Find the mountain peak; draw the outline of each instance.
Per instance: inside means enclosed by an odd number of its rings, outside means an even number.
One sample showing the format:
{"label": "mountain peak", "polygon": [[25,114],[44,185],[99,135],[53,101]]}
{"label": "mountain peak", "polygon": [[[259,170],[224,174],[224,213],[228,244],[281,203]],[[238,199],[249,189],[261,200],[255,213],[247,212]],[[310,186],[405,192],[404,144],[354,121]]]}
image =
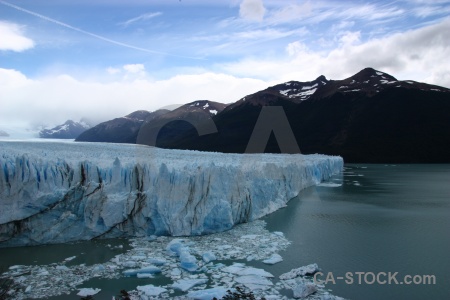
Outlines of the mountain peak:
{"label": "mountain peak", "polygon": [[9,134],[6,132],[2,130],[0,130],[0,137],[9,137]]}
{"label": "mountain peak", "polygon": [[302,101],[309,99],[318,89],[328,84],[329,82],[324,75],[321,75],[312,81],[303,82],[295,81],[291,81],[273,86],[268,88],[266,91],[273,91],[286,97],[290,99],[295,102]]}
{"label": "mountain peak", "polygon": [[40,138],[45,138],[66,139],[73,139],[90,127],[90,126],[81,122],[75,122],[72,120],[68,120],[63,124],[50,129],[44,129],[39,132]]}
{"label": "mountain peak", "polygon": [[208,113],[209,114],[216,115],[217,113],[222,111],[227,105],[222,103],[212,101],[208,100],[196,100],[196,101],[188,103],[174,110],[173,112],[177,114],[183,114],[188,112],[192,112],[196,111],[199,112],[203,111]]}
{"label": "mountain peak", "polygon": [[319,75],[321,76],[317,77],[315,81],[319,81],[328,82],[328,79],[323,75]]}
{"label": "mountain peak", "polygon": [[145,110],[140,110],[133,112],[125,116],[125,118],[133,119],[137,120],[141,120],[142,121],[146,119],[150,114],[150,112]]}
{"label": "mountain peak", "polygon": [[367,80],[374,77],[381,77],[384,79],[392,81],[397,81],[397,79],[391,75],[381,71],[379,71],[370,67],[369,67],[360,71],[354,75],[349,78],[356,79],[354,80],[358,81],[357,79],[363,80]]}

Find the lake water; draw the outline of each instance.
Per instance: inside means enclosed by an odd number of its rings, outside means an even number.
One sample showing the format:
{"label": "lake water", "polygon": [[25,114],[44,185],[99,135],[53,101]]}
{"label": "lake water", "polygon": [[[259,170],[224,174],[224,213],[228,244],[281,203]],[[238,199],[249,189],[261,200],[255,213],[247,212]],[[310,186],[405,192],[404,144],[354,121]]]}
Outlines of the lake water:
{"label": "lake water", "polygon": [[[306,189],[286,207],[264,218],[270,231],[282,231],[293,244],[280,253],[285,261],[272,266],[265,265],[260,262],[246,263],[266,270],[277,276],[293,268],[317,262],[325,275],[331,271],[335,278],[354,271],[354,284],[347,284],[342,280],[336,279],[336,284],[326,284],[333,294],[352,299],[450,299],[450,165],[346,165],[344,174],[332,177],[331,184]],[[62,245],[0,249],[0,265],[7,266],[18,264],[46,264],[60,261],[70,256],[78,256],[70,264],[90,264],[106,262],[115,255],[128,249],[124,240],[108,240]],[[357,284],[358,278],[356,272],[398,272],[397,280],[402,282],[404,275],[435,275],[436,285]],[[96,286],[117,295],[117,287],[132,289],[139,284],[139,280],[125,278],[116,280],[96,279],[82,286]],[[125,248],[118,251],[115,246],[123,244]]]}
{"label": "lake water", "polygon": [[268,229],[282,231],[293,244],[286,251],[281,253],[285,261],[272,267],[271,273],[283,273],[290,265],[297,266],[317,262],[325,275],[331,271],[335,277],[344,276],[346,272],[398,272],[397,278],[400,282],[405,275],[436,275],[436,285],[356,284],[358,276],[354,274],[355,284],[349,285],[342,280],[336,280],[336,284],[327,284],[334,294],[351,299],[450,299],[450,165],[346,165],[344,175],[332,179],[342,187],[313,187],[302,192],[297,199],[293,199],[286,208],[264,218],[268,223]]}

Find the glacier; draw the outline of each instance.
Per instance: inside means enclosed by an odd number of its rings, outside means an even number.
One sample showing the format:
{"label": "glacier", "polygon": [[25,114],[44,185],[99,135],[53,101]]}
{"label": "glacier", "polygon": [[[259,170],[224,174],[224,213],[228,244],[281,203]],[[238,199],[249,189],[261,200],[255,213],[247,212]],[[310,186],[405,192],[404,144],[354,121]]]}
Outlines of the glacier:
{"label": "glacier", "polygon": [[202,235],[228,230],[237,224],[252,221],[283,207],[303,189],[318,183],[343,170],[343,159],[337,156],[289,154],[229,154],[206,152],[162,149],[140,145],[92,143],[58,143],[19,141],[0,141],[0,247],[58,243],[99,238],[158,236],[181,236]]}

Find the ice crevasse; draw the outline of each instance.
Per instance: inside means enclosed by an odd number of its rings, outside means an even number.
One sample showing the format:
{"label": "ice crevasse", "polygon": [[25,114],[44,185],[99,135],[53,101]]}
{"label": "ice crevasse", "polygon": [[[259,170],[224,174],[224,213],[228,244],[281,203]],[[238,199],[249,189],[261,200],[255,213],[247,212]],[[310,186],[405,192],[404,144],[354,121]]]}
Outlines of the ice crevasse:
{"label": "ice crevasse", "polygon": [[227,230],[236,224],[251,221],[279,209],[306,187],[317,184],[342,170],[344,161],[338,156],[287,154],[230,154],[162,149],[138,145],[87,143],[18,142],[0,142],[0,247],[57,243],[98,238],[161,235],[184,236],[205,234]]}

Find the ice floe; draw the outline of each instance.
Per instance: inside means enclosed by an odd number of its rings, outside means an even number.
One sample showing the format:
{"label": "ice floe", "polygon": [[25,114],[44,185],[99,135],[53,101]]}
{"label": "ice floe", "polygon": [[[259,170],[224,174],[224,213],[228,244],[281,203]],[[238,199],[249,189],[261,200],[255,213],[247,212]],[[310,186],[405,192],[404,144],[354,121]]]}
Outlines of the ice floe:
{"label": "ice floe", "polygon": [[263,263],[272,265],[280,262],[284,260],[283,259],[278,253],[274,253],[276,254],[273,254],[270,258],[263,260]]}
{"label": "ice floe", "polygon": [[[143,284],[136,284],[136,289],[128,291],[131,300],[146,299],[211,299],[215,297],[220,300],[229,291],[234,291],[239,287],[254,294],[257,300],[263,297],[267,299],[291,299],[281,291],[292,290],[291,295],[302,295],[314,290],[309,299],[340,299],[331,295],[321,286],[316,286],[308,276],[319,270],[317,263],[295,269],[276,278],[266,270],[242,263],[251,254],[254,260],[273,263],[283,258],[278,253],[287,248],[290,243],[281,232],[269,232],[265,227],[265,221],[257,220],[252,222],[239,225],[228,231],[209,235],[178,238],[163,236],[152,238],[135,238],[123,241],[131,244],[131,250],[118,249],[118,254],[109,261],[91,265],[70,265],[65,260],[47,265],[35,266],[17,265],[11,266],[5,276],[13,279],[17,289],[12,296],[16,299],[38,298],[83,292],[86,296],[92,293],[105,292],[88,282],[92,278],[118,279],[128,276],[141,278]],[[167,278],[164,284],[156,284],[157,278]],[[195,264],[195,270],[186,267],[189,262]],[[80,288],[80,285],[88,283],[89,288]],[[118,291],[122,288],[118,285]]]}
{"label": "ice floe", "polygon": [[101,291],[101,289],[86,288],[81,288],[77,294],[78,296],[83,297],[91,296],[95,295]]}

